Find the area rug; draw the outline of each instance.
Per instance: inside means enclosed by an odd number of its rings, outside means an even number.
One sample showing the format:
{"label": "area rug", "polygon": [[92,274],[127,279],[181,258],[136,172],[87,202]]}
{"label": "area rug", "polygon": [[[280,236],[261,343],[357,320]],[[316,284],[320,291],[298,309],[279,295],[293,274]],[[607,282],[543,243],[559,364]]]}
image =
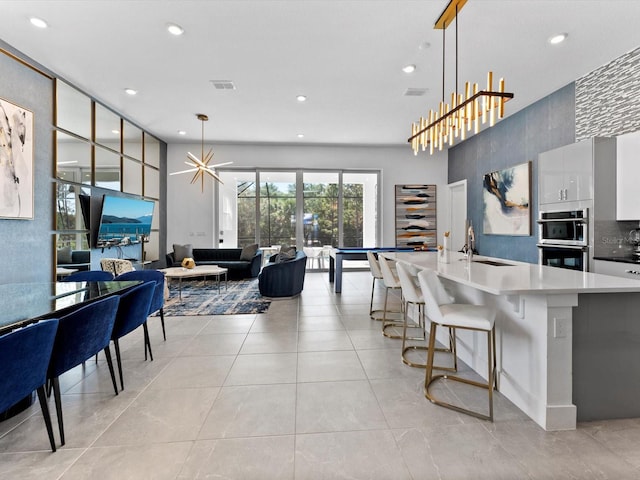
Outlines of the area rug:
{"label": "area rug", "polygon": [[170,297],[165,301],[164,312],[165,316],[185,316],[251,314],[262,313],[268,310],[271,301],[261,296],[259,292],[257,279],[228,281],[226,290],[224,281],[220,281],[220,292],[218,292],[216,282],[212,280],[182,280],[182,296],[180,300],[177,281],[172,281],[170,285]]}

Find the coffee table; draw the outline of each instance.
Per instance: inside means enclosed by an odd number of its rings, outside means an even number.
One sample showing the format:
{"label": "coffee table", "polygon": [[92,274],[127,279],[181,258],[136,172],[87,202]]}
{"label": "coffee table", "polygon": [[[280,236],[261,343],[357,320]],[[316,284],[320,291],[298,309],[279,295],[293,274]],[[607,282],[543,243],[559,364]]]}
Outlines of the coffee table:
{"label": "coffee table", "polygon": [[182,282],[182,278],[205,277],[215,277],[216,280],[218,293],[220,292],[220,283],[221,277],[224,277],[225,287],[225,291],[227,288],[227,277],[228,269],[219,267],[214,265],[201,265],[190,269],[179,267],[171,267],[159,270],[163,272],[168,280],[174,279],[178,279],[179,289],[179,297],[181,300]]}

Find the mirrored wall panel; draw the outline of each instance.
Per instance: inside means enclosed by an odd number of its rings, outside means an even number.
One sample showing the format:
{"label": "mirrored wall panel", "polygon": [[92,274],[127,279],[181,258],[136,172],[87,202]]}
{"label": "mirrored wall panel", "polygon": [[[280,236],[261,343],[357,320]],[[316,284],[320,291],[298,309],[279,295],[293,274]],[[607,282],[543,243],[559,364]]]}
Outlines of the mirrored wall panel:
{"label": "mirrored wall panel", "polygon": [[90,188],[63,182],[56,182],[56,221],[55,230],[75,230],[88,231],[90,228]]}
{"label": "mirrored wall panel", "polygon": [[56,177],[60,179],[73,182],[91,184],[91,144],[87,141],[64,133],[60,131],[55,131],[56,145]]}
{"label": "mirrored wall panel", "polygon": [[120,140],[121,120],[119,116],[110,110],[96,102],[95,107],[95,142],[117,152],[120,152]]}
{"label": "mirrored wall panel", "polygon": [[152,231],[149,237],[149,241],[144,243],[143,248],[144,248],[143,255],[143,261],[159,261],[159,232],[155,231]]}
{"label": "mirrored wall panel", "polygon": [[124,155],[134,158],[138,160],[142,161],[142,144],[143,140],[142,135],[142,131],[137,127],[124,120],[123,125],[123,151]]}
{"label": "mirrored wall panel", "polygon": [[160,143],[158,139],[149,134],[145,133],[144,136],[144,163],[155,167],[159,169],[160,163]]}
{"label": "mirrored wall panel", "polygon": [[123,158],[122,183],[122,191],[131,194],[142,195],[142,164],[128,158]]}
{"label": "mirrored wall panel", "polygon": [[154,168],[144,165],[144,196],[156,199],[159,199],[160,195],[159,180],[159,171]]}
{"label": "mirrored wall panel", "polygon": [[121,188],[120,159],[121,159],[120,155],[110,150],[97,146],[95,148],[95,180],[94,184],[101,187],[119,191]]}
{"label": "mirrored wall panel", "polygon": [[61,128],[87,139],[91,139],[91,99],[79,91],[59,79],[56,83],[56,125]]}

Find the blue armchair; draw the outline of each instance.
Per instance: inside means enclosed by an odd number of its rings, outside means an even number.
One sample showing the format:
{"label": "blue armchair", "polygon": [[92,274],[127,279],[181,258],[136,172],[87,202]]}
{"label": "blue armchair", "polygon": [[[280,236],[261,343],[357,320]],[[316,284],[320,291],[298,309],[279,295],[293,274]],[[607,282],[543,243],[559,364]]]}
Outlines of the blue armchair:
{"label": "blue armchair", "polygon": [[164,315],[163,307],[164,305],[165,283],[165,274],[158,270],[134,270],[136,271],[127,272],[120,274],[115,279],[119,281],[140,280],[146,283],[147,282],[154,281],[156,285],[151,303],[150,314],[157,312],[159,312],[164,340],[166,341],[166,337]]}
{"label": "blue armchair", "polygon": [[306,267],[307,256],[302,252],[297,252],[293,259],[278,263],[275,261],[271,262],[264,267],[259,275],[259,290],[262,296],[275,298],[282,297],[291,297],[297,295],[303,290]]}
{"label": "blue armchair", "polygon": [[0,412],[5,410],[36,390],[38,395],[52,451],[56,451],[50,415],[44,389],[47,371],[57,329],[59,321],[56,319],[42,321],[14,331],[0,337],[0,408]]}

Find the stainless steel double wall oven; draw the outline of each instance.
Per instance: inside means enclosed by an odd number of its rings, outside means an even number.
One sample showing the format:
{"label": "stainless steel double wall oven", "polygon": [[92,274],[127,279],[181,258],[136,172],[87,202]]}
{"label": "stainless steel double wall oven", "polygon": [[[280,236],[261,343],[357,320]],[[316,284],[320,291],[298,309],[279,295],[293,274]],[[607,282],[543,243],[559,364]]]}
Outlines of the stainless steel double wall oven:
{"label": "stainless steel double wall oven", "polygon": [[539,250],[539,264],[582,271],[589,271],[589,221],[588,208],[583,209],[558,211],[540,211],[538,222],[539,237],[537,246]]}

